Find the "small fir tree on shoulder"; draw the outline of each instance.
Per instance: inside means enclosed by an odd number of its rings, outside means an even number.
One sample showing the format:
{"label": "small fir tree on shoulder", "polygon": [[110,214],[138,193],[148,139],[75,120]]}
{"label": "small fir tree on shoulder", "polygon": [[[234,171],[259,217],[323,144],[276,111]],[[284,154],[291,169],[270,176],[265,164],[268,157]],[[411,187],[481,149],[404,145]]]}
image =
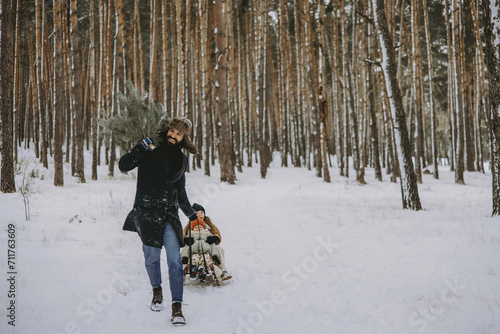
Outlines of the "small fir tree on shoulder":
{"label": "small fir tree on shoulder", "polygon": [[134,144],[146,137],[152,138],[153,142],[158,142],[161,140],[160,135],[161,130],[165,128],[169,121],[168,117],[163,110],[162,104],[154,102],[149,96],[148,92],[139,92],[131,82],[126,82],[128,93],[117,92],[117,96],[119,108],[119,114],[110,116],[105,109],[101,109],[100,113],[102,117],[98,121],[102,128],[102,134],[105,143],[110,143],[112,135],[117,144],[122,150],[126,151]]}

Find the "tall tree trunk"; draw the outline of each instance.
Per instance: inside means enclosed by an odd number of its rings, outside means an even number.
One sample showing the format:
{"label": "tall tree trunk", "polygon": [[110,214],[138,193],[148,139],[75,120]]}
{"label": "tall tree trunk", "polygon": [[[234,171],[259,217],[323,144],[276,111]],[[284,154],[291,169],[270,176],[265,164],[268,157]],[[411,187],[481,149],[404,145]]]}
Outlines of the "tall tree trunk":
{"label": "tall tree trunk", "polygon": [[420,73],[421,71],[421,53],[420,49],[419,22],[419,4],[418,0],[411,0],[411,40],[412,44],[411,48],[412,80],[412,98],[415,116],[415,151],[415,170],[417,178],[417,182],[422,183],[423,153],[422,155],[423,147],[423,125],[422,108],[423,108],[421,96],[421,83],[420,85],[421,77]]}
{"label": "tall tree trunk", "polygon": [[81,81],[82,71],[81,65],[82,63],[82,51],[79,43],[78,14],[78,0],[71,0],[71,10],[70,14],[73,63],[72,79],[73,89],[73,103],[72,110],[75,115],[75,138],[74,142],[76,161],[75,175],[81,183],[85,183],[84,166],[84,113],[82,97],[82,79]]}
{"label": "tall tree trunk", "polygon": [[306,62],[310,65],[307,74],[310,87],[309,95],[310,97],[310,114],[311,140],[314,153],[314,165],[316,168],[316,176],[322,177],[322,170],[323,166],[321,152],[321,143],[320,139],[321,133],[320,110],[318,100],[319,96],[324,93],[320,90],[319,77],[323,74],[318,71],[319,65],[319,52],[318,29],[315,18],[317,14],[316,6],[318,5],[314,1],[310,6],[309,2],[306,2],[306,6],[310,24],[308,25],[307,38],[308,38],[307,47],[307,57]]}
{"label": "tall tree trunk", "polygon": [[[27,115],[25,126],[25,130],[28,134],[27,143],[26,142],[28,149],[30,140],[34,140],[35,146],[34,144],[36,158],[39,158],[38,144],[36,141],[34,131],[34,126],[33,122],[36,122],[35,115],[37,115],[38,105],[37,97],[35,92],[37,91],[36,86],[36,66],[35,51],[33,33],[32,33],[30,24],[26,24],[27,31],[27,35],[29,51],[29,66],[30,70],[29,85],[27,94],[28,102],[28,110],[32,109],[28,117]],[[27,23],[30,20],[27,8],[26,1],[23,1],[23,12]]]}
{"label": "tall tree trunk", "polygon": [[321,144],[322,165],[321,167],[323,171],[323,178],[325,182],[330,183],[331,181],[328,165],[327,133],[326,129],[327,125],[326,117],[327,109],[326,88],[325,90],[324,82],[326,77],[325,72],[326,57],[324,55],[324,50],[323,46],[324,38],[324,25],[325,19],[324,6],[325,8],[324,0],[319,0],[319,16],[320,20],[318,28],[317,41],[318,54],[319,70],[319,76],[322,78],[318,80],[317,86],[319,86],[317,90],[318,94],[319,129],[319,140]]}
{"label": "tall tree trunk", "polygon": [[161,27],[162,45],[161,43],[162,55],[162,67],[161,71],[162,73],[163,89],[162,93],[163,97],[163,105],[165,113],[166,113],[168,109],[169,93],[170,70],[169,63],[169,39],[168,26],[167,19],[168,21],[167,5],[165,1],[161,1],[161,14],[162,16]]}
{"label": "tall tree trunk", "polygon": [[484,33],[486,45],[485,50],[485,61],[487,66],[489,78],[489,98],[490,108],[489,112],[491,139],[491,156],[492,186],[492,216],[496,216],[500,215],[500,46],[499,42],[500,36],[500,0],[482,0],[483,18]]}
{"label": "tall tree trunk", "polygon": [[418,192],[418,188],[411,155],[411,151],[406,124],[406,117],[403,107],[402,98],[396,75],[397,70],[395,62],[395,54],[385,15],[383,0],[371,0],[374,11],[374,16],[375,22],[378,32],[379,43],[382,50],[382,66],[385,79],[385,83],[390,103],[390,108],[394,123],[394,128],[396,136],[396,144],[401,171],[401,184],[403,209],[422,210]]}
{"label": "tall tree trunk", "polygon": [[185,51],[186,44],[185,39],[185,30],[184,3],[181,1],[175,1],[175,20],[177,27],[176,32],[177,44],[176,42],[177,51],[177,55],[176,59],[177,63],[176,70],[176,77],[177,79],[175,83],[176,101],[176,108],[172,111],[177,112],[181,115],[185,115],[186,110],[185,101],[185,68],[186,64]]}
{"label": "tall tree trunk", "polygon": [[[108,32],[109,36],[108,57],[108,62],[111,66],[108,66],[108,88],[107,92],[108,98],[108,107],[110,111],[110,114],[114,116],[118,114],[118,106],[115,92],[120,89],[120,82],[118,78],[117,71],[120,75],[122,69],[117,70],[118,61],[121,65],[121,44],[122,34],[119,21],[119,17],[121,16],[121,8],[117,8],[116,5],[121,6],[123,5],[119,1],[109,1],[108,18]],[[114,177],[114,171],[116,156],[116,137],[112,135],[109,150],[108,176]],[[115,32],[113,35],[111,32],[113,17],[116,17],[115,24]],[[112,9],[114,7],[115,15]]]}
{"label": "tall tree trunk", "polygon": [[[483,107],[486,111],[486,91],[485,74],[486,72],[484,62],[484,57],[482,45],[481,34],[479,26],[479,19],[476,8],[475,6],[471,6],[474,26],[476,49],[476,102],[477,100],[475,114],[477,125],[476,135],[477,145],[477,152],[478,156],[477,161],[477,169],[484,173],[483,145],[481,131],[481,121],[483,113],[480,111]],[[485,110],[484,114],[488,120],[488,114]]]}
{"label": "tall tree trunk", "polygon": [[226,10],[228,10],[223,0],[215,0],[213,3],[215,50],[215,57],[216,61],[215,68],[215,110],[220,119],[219,125],[219,134],[221,139],[219,143],[219,155],[221,175],[221,181],[231,184],[235,184],[235,174],[234,167],[232,163],[232,148],[229,140],[230,136],[230,125],[227,88],[227,41],[228,27]]}
{"label": "tall tree trunk", "polygon": [[54,59],[55,63],[54,74],[55,78],[54,83],[55,94],[54,109],[54,186],[64,186],[63,167],[63,149],[62,151],[63,138],[64,114],[64,85],[63,60],[63,28],[62,24],[63,20],[62,5],[61,0],[54,0]]}
{"label": "tall tree trunk", "polygon": [[345,160],[344,156],[348,153],[345,150],[344,140],[345,142],[344,115],[345,102],[343,99],[343,86],[341,76],[340,70],[342,66],[340,62],[340,55],[344,50],[339,46],[337,42],[339,38],[338,34],[342,32],[340,25],[343,21],[339,23],[339,19],[342,18],[341,13],[342,4],[337,10],[333,16],[333,41],[332,45],[333,49],[334,59],[333,67],[335,72],[336,82],[337,101],[339,101],[337,109],[337,122],[336,130],[338,138],[337,143],[337,151],[338,153],[337,158],[340,176],[348,176],[348,172],[346,172]]}
{"label": "tall tree trunk", "polygon": [[14,53],[13,76],[12,90],[13,88],[13,128],[13,150],[14,162],[18,162],[17,155],[17,142],[21,143],[20,142],[19,121],[21,118],[21,107],[20,92],[19,92],[23,85],[20,82],[20,68],[21,70],[20,64],[21,56],[20,52],[21,36],[20,30],[21,26],[20,21],[20,15],[21,13],[20,8],[21,4],[21,0],[17,0],[15,4],[16,8],[13,15],[15,15],[14,24],[15,27],[14,32],[14,47],[13,45]]}
{"label": "tall tree trunk", "polygon": [[[64,159],[62,160],[66,163],[70,162],[70,157],[73,153],[74,147],[71,143],[71,136],[73,131],[72,112],[71,108],[72,104],[72,89],[70,68],[72,61],[72,55],[70,51],[70,21],[68,15],[70,10],[69,1],[62,1],[62,26],[63,54],[63,61],[64,93],[63,102],[64,100],[63,129],[63,136],[65,136],[65,140],[64,142],[66,150],[63,154]],[[72,175],[74,175],[75,164],[75,160],[71,158],[71,166],[70,170]]]}
{"label": "tall tree trunk", "polygon": [[424,26],[426,39],[427,55],[428,69],[429,91],[429,102],[431,122],[432,163],[434,168],[433,175],[434,179],[439,179],[438,163],[437,136],[437,120],[435,108],[434,103],[434,92],[433,94],[434,79],[433,60],[432,55],[431,42],[429,30],[429,14],[427,4],[427,0],[423,0],[423,4]]}
{"label": "tall tree trunk", "polygon": [[[375,91],[375,82],[372,63],[368,61],[367,69],[369,78],[368,79],[368,97],[370,117],[370,139],[372,147],[373,155],[373,161],[375,172],[375,176],[377,180],[382,181],[382,173],[380,161],[381,161],[380,154],[378,134],[377,120],[375,98],[374,89]],[[369,59],[373,59],[372,45],[371,47],[372,39],[372,27],[369,23],[367,26],[368,31],[367,42],[367,54]],[[368,5],[370,12],[372,11],[371,5]]]}
{"label": "tall tree trunk", "polygon": [[12,88],[13,82],[14,48],[13,50],[14,32],[14,23],[13,21],[15,9],[15,0],[3,0],[1,3],[1,44],[0,67],[1,65],[0,75],[1,83],[0,88],[1,98],[0,102],[2,127],[1,174],[0,188],[3,193],[12,193],[16,191],[14,175],[13,152],[13,92]]}
{"label": "tall tree trunk", "polygon": [[345,176],[349,179],[349,157],[351,153],[349,146],[349,119],[348,92],[348,83],[347,68],[349,64],[347,60],[348,53],[348,35],[346,32],[347,19],[346,17],[344,0],[340,0],[340,29],[341,47],[342,61],[341,65],[342,73],[342,94],[343,116],[343,128],[344,160]]}
{"label": "tall tree trunk", "polygon": [[456,0],[452,0],[451,16],[452,26],[452,49],[453,59],[452,72],[454,84],[454,113],[457,119],[457,141],[456,160],[455,183],[460,184],[465,184],[464,177],[464,168],[465,170],[464,161],[465,151],[464,146],[465,142],[464,137],[464,111],[462,100],[461,101],[462,84],[461,75],[462,77],[460,62],[460,53],[461,47],[460,38],[459,21],[458,17],[461,6]]}
{"label": "tall tree trunk", "polygon": [[[453,54],[452,52],[448,52],[448,67],[450,70],[448,70],[448,93],[447,91],[448,113],[449,133],[451,150],[450,165],[450,170],[455,172],[456,166],[456,116],[454,112],[454,105],[455,101],[454,96],[454,85],[453,74],[451,68],[454,61]],[[450,18],[450,11],[449,4],[450,0],[445,0],[445,19],[447,39],[447,46],[448,50],[452,50],[452,34]]]}
{"label": "tall tree trunk", "polygon": [[360,145],[359,132],[358,130],[359,126],[357,113],[354,100],[353,85],[354,82],[352,78],[351,73],[350,66],[348,65],[346,66],[347,74],[348,89],[349,97],[348,101],[349,115],[349,121],[351,126],[350,130],[351,134],[351,150],[353,161],[353,166],[356,172],[356,180],[361,184],[366,184],[366,181],[364,179],[364,167],[360,157]]}
{"label": "tall tree trunk", "polygon": [[158,96],[156,89],[158,85],[156,74],[157,70],[157,52],[158,30],[158,0],[151,0],[150,33],[150,50],[149,73],[149,94],[153,100],[157,100]]}
{"label": "tall tree trunk", "polygon": [[133,18],[133,45],[132,49],[133,57],[133,65],[134,79],[135,85],[140,92],[146,89],[144,75],[143,49],[142,36],[141,24],[139,10],[139,0],[134,0]]}
{"label": "tall tree trunk", "polygon": [[462,77],[463,86],[464,90],[462,95],[465,102],[463,110],[464,114],[465,165],[466,171],[475,171],[475,142],[474,133],[475,127],[473,102],[474,76],[474,61],[475,45],[476,45],[473,25],[472,8],[475,6],[474,1],[463,1],[461,13],[461,28],[462,32],[461,36],[462,54],[462,61],[464,74]]}
{"label": "tall tree trunk", "polygon": [[48,124],[47,119],[49,113],[47,109],[49,95],[48,84],[49,79],[47,73],[46,65],[48,61],[46,60],[47,50],[49,47],[45,37],[46,32],[45,11],[44,1],[40,0],[37,0],[36,7],[36,41],[37,63],[37,96],[39,109],[38,116],[40,123],[36,122],[35,128],[37,135],[40,133],[40,160],[42,163],[43,167],[48,168]]}
{"label": "tall tree trunk", "polygon": [[98,180],[97,170],[99,149],[98,148],[98,126],[97,124],[99,103],[99,85],[95,83],[98,72],[98,68],[96,62],[97,54],[96,54],[95,31],[95,21],[94,0],[90,0],[89,9],[89,18],[90,22],[89,33],[90,36],[89,41],[89,79],[88,84],[90,92],[89,96],[90,102],[90,110],[92,126],[92,155],[91,180]]}
{"label": "tall tree trunk", "polygon": [[203,16],[201,20],[204,28],[201,29],[203,42],[202,45],[202,65],[203,69],[202,73],[203,77],[202,83],[203,83],[202,97],[205,104],[204,111],[204,117],[203,122],[205,126],[205,133],[204,174],[210,176],[210,155],[211,149],[215,144],[212,139],[214,134],[212,120],[212,89],[211,91],[212,83],[212,63],[211,59],[212,23],[213,16],[211,11],[214,7],[209,4],[210,0],[203,0],[202,9]]}

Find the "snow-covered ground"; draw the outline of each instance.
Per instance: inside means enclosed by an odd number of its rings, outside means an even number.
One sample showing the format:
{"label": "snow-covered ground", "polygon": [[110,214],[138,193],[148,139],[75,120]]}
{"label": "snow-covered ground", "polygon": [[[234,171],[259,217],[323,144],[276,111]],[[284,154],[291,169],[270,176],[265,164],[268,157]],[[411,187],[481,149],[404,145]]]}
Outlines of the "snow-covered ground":
{"label": "snow-covered ground", "polygon": [[[52,186],[52,174],[33,161],[29,169],[39,173],[34,185],[38,192],[31,196],[31,221],[25,221],[23,200],[20,194],[0,194],[1,230],[0,333],[89,333],[96,334],[121,333],[207,333],[211,334],[288,333],[388,334],[439,333],[461,334],[500,333],[500,218],[491,216],[491,176],[478,173],[466,173],[466,186],[454,185],[454,174],[441,166],[439,181],[426,174],[419,190],[424,211],[401,210],[400,184],[390,183],[387,174],[381,183],[374,179],[372,170],[367,170],[367,186],[340,177],[336,168],[331,169],[333,183],[327,184],[306,169],[271,167],[267,179],[260,179],[258,167],[244,169],[235,186],[218,183],[218,168],[212,168],[212,177],[204,176],[202,169],[189,173],[187,177],[189,200],[204,205],[208,215],[221,230],[227,266],[234,278],[223,287],[191,285],[185,286],[183,310],[188,323],[184,328],[170,325],[170,309],[157,313],[149,310],[152,294],[144,267],[140,241],[136,234],[120,230],[126,215],[132,206],[135,192],[135,171],[126,176],[116,171],[115,179],[108,178],[105,166],[99,168],[99,181],[91,181],[89,171],[85,185],[66,175],[64,188]],[[8,224],[15,224],[15,299],[9,297],[8,240]],[[8,325],[10,301],[15,301],[15,327]],[[164,293],[168,301],[169,293],[166,265],[163,261]],[[17,176],[17,186],[23,179]]]}

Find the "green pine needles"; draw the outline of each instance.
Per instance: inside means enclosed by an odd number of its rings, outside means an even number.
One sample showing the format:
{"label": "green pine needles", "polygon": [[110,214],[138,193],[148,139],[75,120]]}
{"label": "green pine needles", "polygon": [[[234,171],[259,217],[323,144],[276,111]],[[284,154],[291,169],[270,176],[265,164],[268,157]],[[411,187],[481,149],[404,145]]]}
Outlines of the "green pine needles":
{"label": "green pine needles", "polygon": [[169,118],[163,110],[162,104],[156,103],[150,98],[148,92],[144,92],[140,93],[131,82],[127,81],[126,83],[128,94],[117,92],[119,111],[117,115],[108,115],[105,109],[101,109],[100,113],[102,118],[97,121],[102,127],[102,133],[105,143],[109,145],[112,135],[117,145],[125,151],[129,149],[131,145],[134,145],[144,138],[149,137],[156,143],[160,143],[160,132],[165,128],[169,121]]}

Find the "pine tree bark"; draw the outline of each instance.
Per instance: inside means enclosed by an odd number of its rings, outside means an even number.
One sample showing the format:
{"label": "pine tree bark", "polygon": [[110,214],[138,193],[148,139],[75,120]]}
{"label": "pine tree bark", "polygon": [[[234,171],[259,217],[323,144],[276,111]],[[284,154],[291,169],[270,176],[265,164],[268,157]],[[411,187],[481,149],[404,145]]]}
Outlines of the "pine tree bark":
{"label": "pine tree bark", "polygon": [[429,30],[429,14],[427,4],[427,0],[423,0],[423,4],[424,26],[426,39],[427,55],[428,69],[429,91],[429,102],[431,122],[431,131],[432,161],[434,169],[433,174],[434,179],[439,179],[438,162],[438,158],[437,127],[437,120],[435,108],[434,103],[434,72],[432,52],[431,46],[431,42]]}
{"label": "pine tree bark", "polygon": [[49,98],[48,82],[49,80],[47,73],[46,66],[47,61],[46,56],[47,53],[45,49],[49,46],[44,42],[45,28],[45,10],[44,1],[40,0],[37,0],[35,13],[36,17],[36,50],[37,56],[36,70],[37,74],[36,81],[36,85],[37,89],[36,96],[38,104],[38,110],[37,117],[35,117],[35,132],[37,137],[42,137],[37,141],[40,146],[40,160],[42,163],[43,167],[48,168],[48,139],[47,141],[48,133],[47,118],[48,114],[47,105],[47,98]]}
{"label": "pine tree bark", "polygon": [[475,6],[474,1],[463,1],[461,13],[461,28],[462,32],[461,36],[462,54],[461,60],[464,74],[462,77],[463,87],[464,89],[462,94],[464,101],[464,131],[465,169],[468,171],[475,171],[475,156],[476,158],[474,133],[475,127],[473,102],[474,76],[474,62],[475,44],[476,46],[472,15],[472,7]]}
{"label": "pine tree bark", "polygon": [[[448,73],[448,90],[447,94],[448,110],[448,122],[450,142],[451,149],[450,150],[451,154],[450,161],[450,170],[455,172],[456,166],[456,116],[454,112],[454,85],[453,74],[451,70]],[[447,41],[447,46],[448,50],[452,50],[452,33],[449,12],[450,14],[450,0],[445,0],[445,18]],[[450,69],[454,61],[452,52],[448,52],[448,62]]]}
{"label": "pine tree bark", "polygon": [[349,118],[348,85],[349,80],[348,75],[348,69],[349,63],[347,59],[349,53],[348,48],[348,35],[346,31],[347,21],[345,9],[345,0],[340,0],[340,28],[341,48],[341,52],[342,86],[342,105],[343,109],[342,113],[343,125],[342,123],[343,133],[343,144],[344,158],[343,165],[345,169],[345,177],[349,178],[349,156],[352,154],[350,146],[350,135],[349,126],[350,122]]}
{"label": "pine tree bark", "polygon": [[[71,71],[70,67],[72,63],[72,55],[70,51],[70,21],[68,16],[70,9],[69,5],[70,5],[69,1],[62,1],[62,28],[63,34],[62,38],[63,42],[63,53],[64,51],[63,60],[63,73],[65,85],[64,86],[64,98],[63,96],[64,103],[63,126],[63,135],[65,138],[64,145],[67,151],[63,152],[63,160],[66,164],[70,162],[70,157],[74,151],[74,147],[71,142],[71,138],[73,127],[71,108],[73,96],[71,80],[72,76],[70,72]],[[71,174],[74,175],[75,163],[77,162],[73,159],[71,159]]]}
{"label": "pine tree bark", "polygon": [[64,98],[64,87],[63,58],[63,31],[62,23],[63,17],[61,0],[54,0],[54,33],[55,39],[54,62],[55,79],[54,86],[55,91],[54,112],[54,186],[64,186],[63,167],[63,154],[62,145],[64,140],[63,136]]}
{"label": "pine tree bark", "polygon": [[500,215],[500,44],[498,43],[500,36],[500,0],[482,0],[483,18],[484,33],[486,45],[485,48],[485,61],[488,70],[489,86],[489,102],[490,106],[489,113],[491,141],[491,160],[492,182],[492,216],[496,216]]}
{"label": "pine tree bark", "polygon": [[185,19],[183,14],[184,12],[184,5],[183,1],[175,0],[175,11],[176,33],[176,46],[177,50],[176,65],[176,76],[175,87],[174,87],[176,95],[176,105],[174,111],[178,111],[180,115],[185,115],[186,110],[185,101],[185,68],[186,64],[185,53],[185,49],[186,45],[184,35],[185,37]]}
{"label": "pine tree bark", "polygon": [[13,129],[13,92],[12,88],[13,82],[14,51],[13,47],[14,35],[14,23],[13,21],[15,9],[15,0],[2,0],[1,5],[1,47],[0,64],[1,68],[0,72],[1,82],[1,98],[0,102],[2,127],[1,174],[0,188],[3,193],[12,193],[16,191],[14,175],[13,148],[13,142],[14,138]]}
{"label": "pine tree bark", "polygon": [[465,142],[464,137],[464,111],[461,97],[462,87],[462,81],[461,79],[462,75],[460,63],[461,63],[460,55],[461,45],[458,15],[461,7],[457,0],[452,0],[451,17],[452,30],[451,34],[452,40],[452,53],[453,57],[452,72],[454,84],[454,108],[453,112],[456,116],[457,124],[456,122],[457,144],[455,155],[456,157],[455,183],[460,184],[465,184],[464,175],[465,163],[464,165],[465,151],[464,146]]}
{"label": "pine tree bark", "polygon": [[345,138],[344,131],[345,133],[344,124],[344,111],[345,103],[343,100],[343,81],[341,77],[340,69],[342,65],[340,63],[340,55],[342,52],[336,42],[339,38],[338,34],[340,31],[339,18],[341,18],[340,12],[342,7],[340,5],[333,16],[333,41],[332,45],[333,49],[333,66],[335,73],[336,83],[337,101],[339,101],[337,109],[337,123],[336,129],[338,139],[337,142],[337,156],[339,171],[339,175],[342,176],[349,175],[345,173],[346,167],[344,164],[345,159],[344,157],[346,153],[344,144]]}
{"label": "pine tree bark", "polygon": [[223,0],[214,0],[213,5],[214,28],[215,50],[215,59],[216,59],[214,80],[215,78],[215,91],[214,95],[215,99],[215,108],[216,112],[219,117],[219,133],[220,137],[219,148],[219,156],[221,176],[221,181],[231,184],[235,184],[235,173],[232,161],[232,148],[229,140],[230,136],[230,124],[227,88],[227,32],[227,17],[225,4]]}
{"label": "pine tree bark", "polygon": [[316,2],[310,3],[306,1],[306,8],[310,24],[308,25],[307,36],[308,40],[307,47],[307,58],[306,62],[310,65],[307,71],[307,76],[309,83],[309,90],[308,95],[310,96],[309,103],[310,112],[311,142],[314,155],[314,165],[316,168],[316,177],[322,177],[323,166],[321,152],[321,143],[320,139],[321,133],[320,110],[318,100],[320,95],[319,78],[321,74],[318,70],[319,66],[319,52],[318,27],[315,18],[317,12],[316,7],[317,6]]}
{"label": "pine tree bark", "polygon": [[149,80],[149,94],[153,100],[157,101],[158,95],[156,89],[157,85],[158,85],[156,76],[157,68],[157,52],[158,30],[158,0],[151,0],[150,33],[150,45]]}
{"label": "pine tree bark", "polygon": [[20,18],[21,12],[20,10],[21,0],[17,0],[15,4],[16,8],[13,15],[15,15],[14,24],[15,28],[14,35],[14,47],[13,45],[14,53],[13,76],[12,90],[13,89],[13,137],[13,159],[17,164],[17,146],[20,145],[20,126],[19,121],[22,117],[22,109],[20,95],[20,90],[25,86],[20,83],[20,68],[21,70],[20,62],[21,58],[20,49],[21,39]]}
{"label": "pine tree bark", "polygon": [[471,6],[472,14],[472,19],[474,24],[474,28],[476,47],[476,87],[476,97],[475,114],[477,126],[476,130],[477,152],[477,170],[485,173],[484,166],[483,144],[481,132],[481,124],[482,114],[481,109],[485,109],[484,113],[487,117],[486,106],[486,90],[485,75],[486,71],[484,63],[484,56],[480,30],[479,25],[479,19],[476,8],[475,6]]}
{"label": "pine tree bark", "polygon": [[326,57],[324,55],[324,50],[323,46],[324,38],[324,28],[325,16],[324,9],[325,5],[323,0],[319,0],[318,5],[320,22],[319,20],[317,30],[318,31],[317,38],[317,42],[316,40],[318,51],[319,75],[322,79],[317,78],[318,92],[318,98],[319,126],[318,124],[319,132],[319,141],[321,145],[321,151],[317,154],[321,156],[323,176],[324,181],[328,183],[332,183],[328,166],[327,132],[326,130],[327,124],[327,107],[326,90],[324,87],[324,82],[326,77],[325,72]]}
{"label": "pine tree bark", "polygon": [[98,102],[99,90],[99,85],[95,83],[98,72],[98,68],[96,62],[97,54],[96,54],[95,31],[95,19],[94,0],[90,0],[89,11],[89,21],[90,19],[89,34],[89,79],[88,83],[89,89],[90,108],[92,133],[92,155],[91,178],[93,180],[98,180],[97,170],[99,149],[98,148],[98,127],[97,123],[98,115],[97,109],[99,108]]}
{"label": "pine tree bark", "polygon": [[72,110],[75,115],[75,136],[74,141],[76,162],[75,171],[75,175],[81,183],[85,183],[84,166],[84,113],[82,97],[82,80],[81,82],[82,70],[81,66],[82,62],[82,52],[79,41],[78,16],[78,0],[71,0],[71,10],[70,15],[71,33],[73,64],[72,78],[73,90],[73,103]]}
{"label": "pine tree bark", "polygon": [[163,103],[165,114],[168,109],[169,92],[170,84],[169,86],[170,76],[170,72],[171,68],[169,66],[170,61],[169,56],[169,41],[168,24],[168,20],[167,5],[165,1],[161,1],[161,14],[162,16],[161,27],[162,45],[161,43],[162,55],[162,67],[161,71],[162,73],[163,89],[162,93],[163,97]]}
{"label": "pine tree bark", "polygon": [[[419,27],[419,13],[420,9],[418,0],[411,0],[411,46],[412,84],[412,96],[415,118],[415,171],[417,178],[417,182],[422,183],[423,153],[423,123],[422,110],[421,83],[420,85],[421,77],[420,73],[421,71],[421,60]],[[413,131],[411,131],[410,136],[412,135]]]}
{"label": "pine tree bark", "polygon": [[205,150],[204,154],[205,158],[204,169],[204,174],[210,176],[211,149],[215,144],[213,139],[214,134],[212,118],[213,113],[212,112],[213,108],[212,89],[211,89],[213,80],[212,73],[213,75],[211,56],[212,47],[211,46],[212,39],[213,17],[212,12],[213,6],[209,5],[210,0],[204,0],[202,4],[202,10],[203,16],[202,20],[203,28],[201,29],[204,43],[202,45],[203,86],[202,96],[205,104],[204,114],[205,136]]}
{"label": "pine tree bark", "polygon": [[[37,122],[36,115],[38,115],[38,107],[37,90],[36,86],[37,80],[36,70],[37,66],[36,62],[35,53],[34,39],[30,24],[26,24],[27,31],[27,35],[29,51],[29,60],[30,76],[29,81],[30,85],[28,89],[28,110],[32,110],[26,120],[26,130],[28,134],[28,138],[27,147],[29,148],[30,139],[34,141],[34,147],[35,155],[38,160],[39,156],[39,146],[36,138],[38,133],[35,134],[35,126],[33,123]],[[23,10],[26,22],[29,22],[29,17],[26,3],[27,2],[23,1]]]}
{"label": "pine tree bark", "polygon": [[133,55],[133,64],[134,80],[135,86],[141,91],[146,89],[144,75],[143,49],[142,36],[141,24],[139,12],[139,0],[134,0],[133,18],[133,45],[132,49]]}
{"label": "pine tree bark", "polygon": [[396,136],[396,144],[401,171],[401,184],[403,209],[422,210],[418,192],[418,188],[411,155],[411,151],[406,124],[406,118],[402,102],[402,98],[396,75],[397,70],[395,60],[395,54],[385,15],[383,0],[371,0],[372,6],[374,10],[374,18],[378,33],[378,38],[380,46],[382,50],[382,67],[385,79],[385,83],[390,103],[390,108],[394,123],[394,128]]}
{"label": "pine tree bark", "polygon": [[[370,119],[370,139],[373,153],[372,154],[373,158],[372,158],[375,171],[375,177],[378,181],[382,181],[382,176],[380,150],[377,122],[376,108],[374,91],[376,86],[374,76],[372,63],[368,62],[367,66],[368,78],[368,96]],[[367,35],[367,54],[369,59],[373,59],[372,40],[372,25],[368,23],[367,27],[368,31]],[[371,5],[369,5],[369,12],[373,11]]]}

